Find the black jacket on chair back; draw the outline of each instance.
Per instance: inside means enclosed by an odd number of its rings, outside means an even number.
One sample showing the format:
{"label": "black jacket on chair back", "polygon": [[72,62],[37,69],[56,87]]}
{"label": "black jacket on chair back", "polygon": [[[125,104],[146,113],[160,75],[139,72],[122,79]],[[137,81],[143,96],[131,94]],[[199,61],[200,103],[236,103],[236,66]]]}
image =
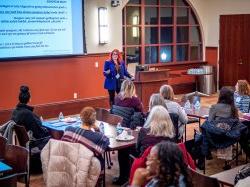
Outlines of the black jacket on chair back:
{"label": "black jacket on chair back", "polygon": [[20,125],[24,126],[27,132],[30,131],[32,131],[33,135],[33,137],[37,139],[42,138],[49,135],[48,132],[46,128],[42,127],[42,123],[38,116],[32,112],[34,108],[25,104],[21,103],[20,103],[15,107],[17,108],[13,111],[11,119],[17,124]]}

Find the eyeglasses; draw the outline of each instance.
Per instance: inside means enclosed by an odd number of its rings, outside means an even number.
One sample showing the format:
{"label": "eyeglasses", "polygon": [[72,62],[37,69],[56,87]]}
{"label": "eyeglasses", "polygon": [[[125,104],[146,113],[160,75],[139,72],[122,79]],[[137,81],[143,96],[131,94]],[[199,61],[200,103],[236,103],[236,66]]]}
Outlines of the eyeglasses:
{"label": "eyeglasses", "polygon": [[117,53],[113,53],[112,55],[119,55]]}

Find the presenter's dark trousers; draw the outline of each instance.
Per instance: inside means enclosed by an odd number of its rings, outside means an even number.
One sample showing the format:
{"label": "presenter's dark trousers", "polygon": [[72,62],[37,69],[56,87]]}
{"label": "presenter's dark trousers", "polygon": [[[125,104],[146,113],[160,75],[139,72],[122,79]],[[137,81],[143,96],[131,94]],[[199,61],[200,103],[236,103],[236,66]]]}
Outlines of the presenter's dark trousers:
{"label": "presenter's dark trousers", "polygon": [[118,94],[120,90],[121,89],[117,90],[108,90],[109,95],[109,99],[110,107],[111,108],[114,103],[115,93],[116,92]]}

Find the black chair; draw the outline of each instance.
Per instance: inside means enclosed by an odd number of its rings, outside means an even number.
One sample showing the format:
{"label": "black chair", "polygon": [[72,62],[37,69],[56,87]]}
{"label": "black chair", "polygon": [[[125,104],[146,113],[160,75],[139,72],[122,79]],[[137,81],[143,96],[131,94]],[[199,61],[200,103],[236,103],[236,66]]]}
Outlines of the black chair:
{"label": "black chair", "polygon": [[17,178],[16,174],[11,174],[13,175],[10,175],[3,177],[0,178],[0,186],[3,187],[16,187],[17,185]]}
{"label": "black chair", "polygon": [[178,138],[179,134],[179,115],[175,113],[169,113],[171,120],[175,128],[175,132],[176,136],[175,137],[176,141],[178,141],[179,136]]}
{"label": "black chair", "polygon": [[193,186],[194,187],[220,187],[219,181],[215,178],[209,177],[199,173],[190,168],[188,168],[188,172],[192,180]]}
{"label": "black chair", "polygon": [[6,148],[4,160],[6,163],[7,164],[12,167],[11,173],[15,174],[18,180],[19,181],[24,182],[26,187],[30,186],[29,185],[29,160],[28,162],[29,156],[29,152],[26,148],[14,145],[6,145]]}
{"label": "black chair", "polygon": [[50,136],[34,140],[30,140],[30,139],[26,130],[24,126],[16,125],[15,124],[14,129],[20,146],[27,148],[29,151],[29,158],[30,170],[36,172],[40,172],[42,171],[41,167],[40,152],[43,147],[47,143],[50,138]]}
{"label": "black chair", "polygon": [[110,113],[113,114],[120,116],[123,118],[122,124],[120,124],[124,127],[126,127],[130,128],[130,126],[131,118],[134,113],[135,112],[133,108],[125,107],[118,106],[116,105],[112,105],[112,107]]}

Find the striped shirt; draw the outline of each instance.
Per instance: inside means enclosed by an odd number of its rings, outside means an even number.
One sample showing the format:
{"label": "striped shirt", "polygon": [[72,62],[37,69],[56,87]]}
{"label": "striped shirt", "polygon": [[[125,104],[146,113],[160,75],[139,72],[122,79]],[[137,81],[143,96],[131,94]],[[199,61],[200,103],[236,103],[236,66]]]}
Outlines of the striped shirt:
{"label": "striped shirt", "polygon": [[74,143],[78,143],[82,144],[95,153],[99,155],[103,154],[108,147],[110,142],[109,143],[109,138],[108,138],[103,134],[98,132],[94,132],[90,130],[86,130],[79,127],[74,127],[70,126],[66,128],[64,134],[62,138],[63,141],[73,142]]}
{"label": "striped shirt", "polygon": [[236,92],[235,91],[234,96],[235,106],[243,113],[249,113],[250,111],[249,112],[250,108],[250,96],[246,95],[240,95]]}

